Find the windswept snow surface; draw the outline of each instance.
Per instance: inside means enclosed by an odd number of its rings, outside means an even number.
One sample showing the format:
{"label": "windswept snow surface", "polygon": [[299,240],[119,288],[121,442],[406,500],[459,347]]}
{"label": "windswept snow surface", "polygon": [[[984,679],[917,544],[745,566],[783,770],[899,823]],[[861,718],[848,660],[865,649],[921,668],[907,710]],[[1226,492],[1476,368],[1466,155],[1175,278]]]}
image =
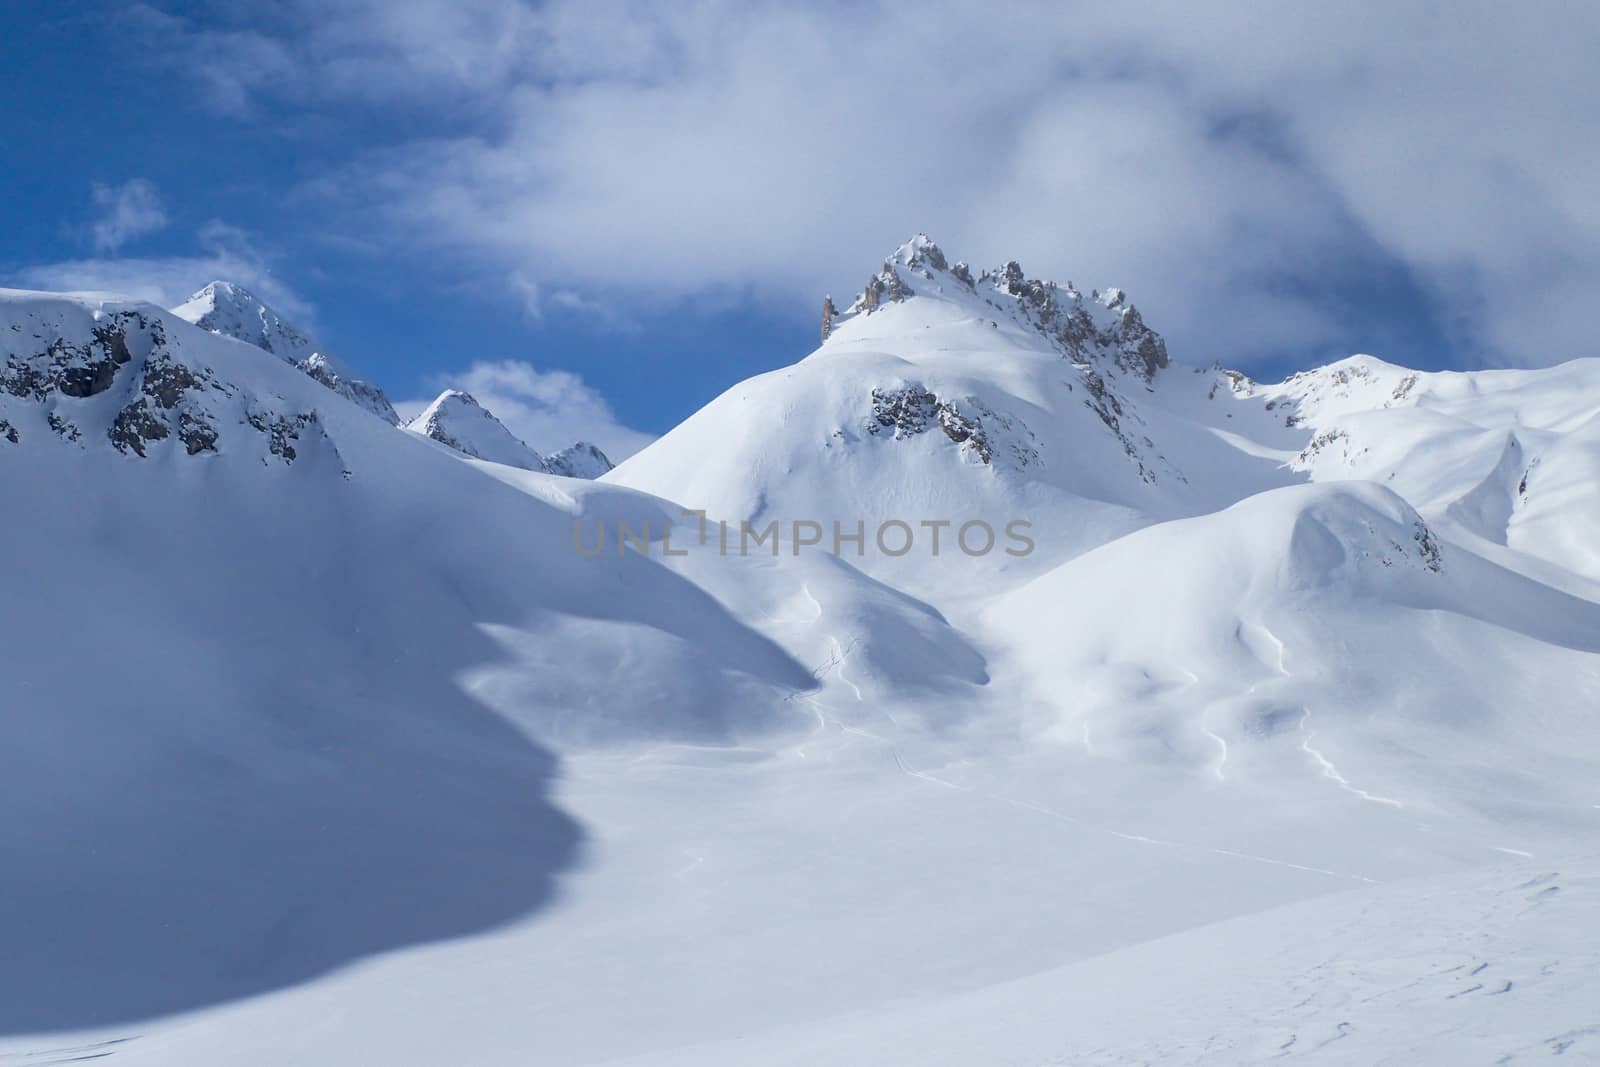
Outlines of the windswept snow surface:
{"label": "windswept snow surface", "polygon": [[[809,358],[741,384],[597,482],[550,476],[538,464],[463,457],[370,418],[282,362],[153,310],[94,297],[7,293],[0,301],[0,491],[17,520],[1,525],[0,695],[0,859],[0,1058],[30,1065],[93,1056],[130,1064],[742,1064],[1527,1063],[1600,1057],[1600,573],[1594,551],[1600,365],[1427,376],[1361,356],[1272,385],[1171,359],[1121,291],[1051,287],[1015,269],[969,270],[922,237],[898,248]],[[949,540],[969,520],[1029,522],[1034,551],[967,554]],[[944,521],[945,551],[882,552],[873,529]],[[868,530],[863,548],[795,545],[794,520]],[[780,524],[780,540],[740,553],[740,522]]]}

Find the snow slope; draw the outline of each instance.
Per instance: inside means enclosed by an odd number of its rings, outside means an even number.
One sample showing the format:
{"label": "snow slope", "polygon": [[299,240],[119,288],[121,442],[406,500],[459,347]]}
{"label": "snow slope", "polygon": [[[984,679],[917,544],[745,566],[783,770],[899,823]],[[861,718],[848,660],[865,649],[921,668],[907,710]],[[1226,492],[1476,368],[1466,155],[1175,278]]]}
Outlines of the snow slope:
{"label": "snow slope", "polygon": [[[1595,1051],[1595,854],[1600,842],[1600,586],[1593,568],[1596,363],[1477,375],[1419,375],[1362,356],[1270,386],[1175,360],[1121,294],[1031,281],[1016,267],[973,273],[920,237],[897,250],[810,357],[742,384],[595,482],[451,451],[368,418],[285,364],[139,305],[30,293],[1,297],[0,492],[28,522],[0,526],[3,602],[27,607],[0,615],[0,692],[23,713],[0,718],[3,856],[0,905],[16,966],[0,969],[0,1053],[27,1064],[91,1055],[131,1064],[1246,1063],[1515,1063]],[[911,525],[920,548],[898,556],[873,543],[797,545],[795,522]],[[1034,552],[968,554],[950,540],[970,520],[1029,522]],[[740,523],[780,522],[781,539],[741,552]]]}
{"label": "snow slope", "polygon": [[[0,1031],[53,1029],[168,1012],[298,981],[367,952],[484,929],[541,907],[579,850],[580,829],[547,799],[557,760],[537,737],[594,745],[669,738],[713,746],[810,723],[792,698],[815,684],[808,669],[681,574],[636,552],[583,558],[570,551],[574,502],[521,490],[377,420],[261,350],[203,332],[149,305],[8,291],[0,295],[0,417],[16,439],[0,438],[0,489],[15,520],[2,525],[0,672],[6,694],[0,764],[7,817],[0,826],[7,964],[0,972]],[[842,571],[829,576],[841,599],[865,599],[862,611],[938,631],[923,609]]]}
{"label": "snow slope", "polygon": [[1320,1065],[1425,1064],[1591,1062],[1600,1057],[1600,1029],[1593,1003],[1593,980],[1600,963],[1600,886],[1590,856],[1555,864],[1505,864],[1480,873],[1439,877],[1338,894],[1196,929],[969,994],[836,1019],[824,1028],[809,1027],[611,1063],[660,1067],[764,1064],[869,1063],[893,1067],[965,1067],[970,1064],[1091,1065],[1306,1063]]}
{"label": "snow slope", "polygon": [[1594,578],[1600,577],[1594,539],[1584,535],[1600,517],[1595,444],[1600,425],[1600,360],[1579,360],[1543,370],[1425,373],[1409,371],[1367,356],[1357,356],[1268,387],[1247,385],[1247,392],[1311,435],[1293,462],[1316,478],[1359,478],[1387,483],[1425,513],[1460,531]]}

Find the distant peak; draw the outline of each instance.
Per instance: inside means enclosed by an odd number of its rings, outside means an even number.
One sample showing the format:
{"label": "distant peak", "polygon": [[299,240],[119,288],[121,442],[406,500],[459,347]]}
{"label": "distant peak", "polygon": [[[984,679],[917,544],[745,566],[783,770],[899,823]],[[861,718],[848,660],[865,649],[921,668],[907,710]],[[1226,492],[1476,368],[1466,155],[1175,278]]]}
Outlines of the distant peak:
{"label": "distant peak", "polygon": [[445,389],[407,427],[467,456],[528,470],[545,471],[545,461],[538,452],[519,439],[469,393],[454,389]]}
{"label": "distant peak", "polygon": [[208,302],[214,304],[224,303],[241,307],[264,307],[262,301],[246,288],[233,282],[218,279],[208,283],[192,295],[186,303]]}
{"label": "distant peak", "polygon": [[594,479],[612,470],[615,466],[600,448],[589,442],[580,441],[546,458],[545,467],[548,473],[566,477]]}
{"label": "distant peak", "polygon": [[483,406],[469,392],[453,389],[446,389],[439,394],[429,407],[435,408],[445,406],[452,403],[456,403],[483,410]]}

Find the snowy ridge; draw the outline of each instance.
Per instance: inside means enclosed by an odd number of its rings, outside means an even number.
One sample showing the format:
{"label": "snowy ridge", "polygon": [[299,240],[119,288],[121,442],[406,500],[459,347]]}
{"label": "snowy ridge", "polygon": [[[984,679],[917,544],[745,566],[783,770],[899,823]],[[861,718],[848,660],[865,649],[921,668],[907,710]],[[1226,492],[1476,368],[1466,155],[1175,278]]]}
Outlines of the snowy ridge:
{"label": "snowy ridge", "polygon": [[1107,361],[1149,379],[1169,363],[1164,340],[1147,325],[1121,289],[1094,290],[1087,300],[1069,280],[1065,285],[1027,278],[1018,262],[1011,260],[995,270],[984,270],[976,277],[963,261],[950,266],[941,248],[921,233],[898,248],[837,321],[879,310],[885,303],[903,301],[925,293],[927,283],[941,293],[946,285],[963,286],[991,307],[1036,330],[1076,363]]}
{"label": "snowy ridge", "polygon": [[1300,447],[1290,464],[1315,479],[1362,478],[1389,484],[1429,516],[1486,541],[1509,547],[1592,578],[1600,578],[1600,554],[1572,534],[1600,520],[1600,484],[1574,475],[1579,468],[1593,470],[1600,360],[1580,360],[1542,370],[1426,373],[1408,370],[1369,356],[1357,356],[1293,376],[1279,386],[1244,382],[1240,396],[1299,433]]}
{"label": "snowy ridge", "polygon": [[546,457],[518,438],[472,396],[464,391],[446,389],[405,427],[469,457],[524,470],[537,471],[562,477],[593,480],[612,470],[614,465],[598,447],[587,442],[578,442]]}
{"label": "snowy ridge", "polygon": [[521,469],[542,471],[546,469],[544,457],[516,437],[468,393],[457,390],[445,390],[405,428],[430,438],[467,456]]}
{"label": "snowy ridge", "polygon": [[0,289],[0,425],[0,442],[27,449],[111,450],[140,460],[174,454],[196,460],[222,453],[251,456],[266,464],[291,464],[314,456],[318,464],[344,470],[343,459],[327,434],[319,410],[271,391],[270,377],[224,371],[155,307],[111,300],[80,301],[49,295]]}
{"label": "snowy ridge", "polygon": [[355,376],[339,361],[321,349],[315,342],[244,288],[226,281],[213,281],[172,311],[175,315],[206,330],[242,341],[279,356],[325,386],[393,425],[398,425],[401,420],[379,387]]}

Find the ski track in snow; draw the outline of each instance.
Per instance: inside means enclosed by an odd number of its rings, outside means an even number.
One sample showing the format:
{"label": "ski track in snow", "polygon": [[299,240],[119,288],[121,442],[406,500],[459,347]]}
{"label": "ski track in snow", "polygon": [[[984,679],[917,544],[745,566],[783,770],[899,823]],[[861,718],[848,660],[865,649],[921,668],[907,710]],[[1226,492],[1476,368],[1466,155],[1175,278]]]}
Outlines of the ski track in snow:
{"label": "ski track in snow", "polygon": [[[1405,808],[1400,800],[1371,793],[1352,784],[1326,755],[1312,745],[1313,731],[1307,727],[1313,713],[1308,706],[1303,706],[1299,727],[1301,735],[1301,749],[1312,758],[1324,776],[1345,790],[1366,801],[1398,809]],[[1276,669],[1285,678],[1292,676],[1286,666],[1286,650],[1284,642],[1268,627],[1258,621],[1252,625],[1271,642],[1275,651]],[[1255,691],[1253,685],[1249,691]]]}
{"label": "ski track in snow", "polygon": [[1405,804],[1398,800],[1373,794],[1350,783],[1339,771],[1333,762],[1311,744],[1314,732],[1306,728],[1312,714],[1310,708],[1305,707],[1299,724],[1302,735],[1301,747],[1303,751],[1310,755],[1321,769],[1324,775],[1345,790],[1366,801],[1396,808],[1403,808]]}
{"label": "ski track in snow", "polygon": [[92,1061],[112,1057],[123,1046],[138,1039],[137,1035],[63,1047],[48,1048],[10,1053],[0,1052],[0,1064],[19,1067],[39,1067]]}
{"label": "ski track in snow", "polygon": [[[1210,728],[1209,721],[1212,706],[1208,706],[1201,711],[1200,730],[1205,736],[1215,743],[1219,751],[1216,759],[1209,768],[1213,776],[1220,782],[1226,780],[1225,769],[1229,754],[1228,746],[1225,738]],[[1190,678],[1189,687],[1197,686],[1200,682],[1199,676],[1187,668],[1180,668]]]}

